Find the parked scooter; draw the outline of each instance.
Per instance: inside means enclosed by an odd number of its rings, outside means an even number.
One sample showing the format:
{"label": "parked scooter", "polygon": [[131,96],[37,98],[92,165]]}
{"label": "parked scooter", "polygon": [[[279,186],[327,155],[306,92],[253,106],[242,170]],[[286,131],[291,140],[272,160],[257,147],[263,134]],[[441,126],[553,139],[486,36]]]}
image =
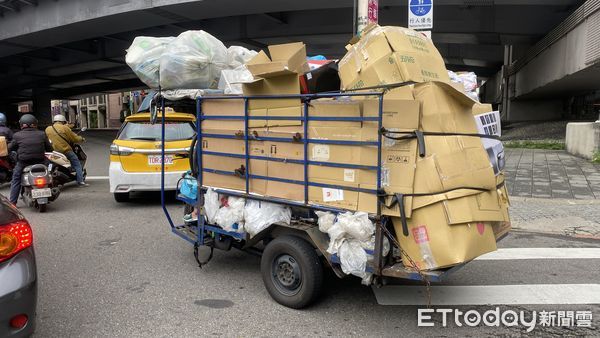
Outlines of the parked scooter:
{"label": "parked scooter", "polygon": [[[65,155],[56,151],[51,152],[47,152],[46,157],[55,167],[51,174],[54,180],[53,182],[54,186],[59,186],[76,180],[76,172]],[[87,174],[85,166],[87,158],[87,155],[79,144],[74,144],[72,147],[82,166],[84,179],[84,181]],[[88,130],[85,127],[81,129],[80,133]]]}
{"label": "parked scooter", "polygon": [[21,181],[22,190],[21,191],[21,198],[28,206],[37,208],[39,212],[46,212],[47,204],[57,199],[61,190],[57,187],[53,187],[53,178],[50,172],[52,171],[52,163],[48,167],[43,164],[35,164],[24,168]]}

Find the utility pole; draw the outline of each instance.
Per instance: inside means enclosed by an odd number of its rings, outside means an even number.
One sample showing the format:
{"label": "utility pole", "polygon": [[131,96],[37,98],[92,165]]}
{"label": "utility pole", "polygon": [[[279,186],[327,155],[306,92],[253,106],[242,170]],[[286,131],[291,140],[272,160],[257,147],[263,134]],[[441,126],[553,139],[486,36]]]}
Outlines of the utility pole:
{"label": "utility pole", "polygon": [[360,35],[362,31],[368,24],[373,23],[378,23],[378,14],[379,10],[378,5],[378,0],[354,0],[354,32],[356,35]]}

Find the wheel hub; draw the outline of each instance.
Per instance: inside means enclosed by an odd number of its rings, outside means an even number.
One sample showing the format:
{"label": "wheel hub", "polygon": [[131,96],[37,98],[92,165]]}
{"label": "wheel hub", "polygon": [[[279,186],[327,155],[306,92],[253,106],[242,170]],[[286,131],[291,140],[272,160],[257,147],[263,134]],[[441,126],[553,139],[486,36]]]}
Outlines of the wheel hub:
{"label": "wheel hub", "polygon": [[301,272],[299,264],[291,255],[284,254],[277,257],[273,262],[272,275],[274,283],[278,290],[284,294],[291,296],[295,294],[299,291],[301,284]]}

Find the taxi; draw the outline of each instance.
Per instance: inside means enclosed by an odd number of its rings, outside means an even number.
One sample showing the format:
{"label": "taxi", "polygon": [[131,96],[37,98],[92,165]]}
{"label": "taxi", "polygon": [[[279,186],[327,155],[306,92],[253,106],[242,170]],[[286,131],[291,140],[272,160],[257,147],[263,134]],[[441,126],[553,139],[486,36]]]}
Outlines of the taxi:
{"label": "taxi", "polygon": [[[162,162],[161,149],[161,123],[150,124],[150,113],[139,113],[127,117],[116,138],[110,146],[110,159],[109,174],[110,190],[117,202],[125,202],[129,200],[131,192],[146,191],[159,191],[161,187],[161,166]],[[165,190],[173,190],[177,189],[177,183],[184,173],[190,169],[189,162],[189,150],[192,140],[195,136],[195,116],[190,114],[167,111],[165,115]],[[162,114],[159,113],[158,121],[162,120]]]}

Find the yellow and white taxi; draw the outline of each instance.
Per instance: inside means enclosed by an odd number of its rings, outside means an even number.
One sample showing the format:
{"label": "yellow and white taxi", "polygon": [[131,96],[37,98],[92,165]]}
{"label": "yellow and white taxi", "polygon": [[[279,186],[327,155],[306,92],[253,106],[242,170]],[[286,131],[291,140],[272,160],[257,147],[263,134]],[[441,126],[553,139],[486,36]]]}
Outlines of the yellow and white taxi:
{"label": "yellow and white taxi", "polygon": [[[116,138],[110,146],[110,159],[109,174],[110,190],[117,202],[124,202],[129,200],[129,192],[142,191],[156,191],[161,189],[161,123],[150,124],[150,113],[139,113],[127,117]],[[190,168],[188,155],[192,140],[195,135],[195,116],[189,114],[166,111],[165,119],[165,190],[175,190],[179,179]],[[163,117],[159,112],[158,121]]]}

